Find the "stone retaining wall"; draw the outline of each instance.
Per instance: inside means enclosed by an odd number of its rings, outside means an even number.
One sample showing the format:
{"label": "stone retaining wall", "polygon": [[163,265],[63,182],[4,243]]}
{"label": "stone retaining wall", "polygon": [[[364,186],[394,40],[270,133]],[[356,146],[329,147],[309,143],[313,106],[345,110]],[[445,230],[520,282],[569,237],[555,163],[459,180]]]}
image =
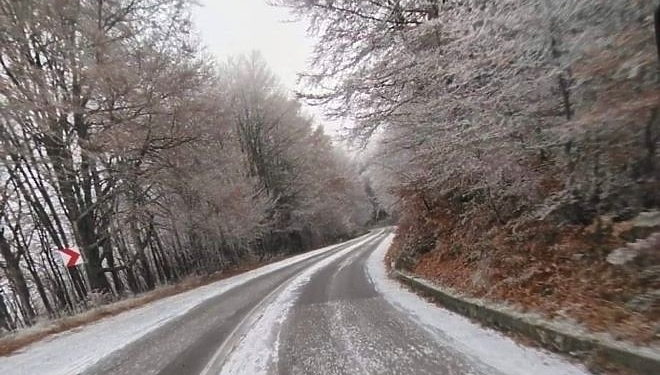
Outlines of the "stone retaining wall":
{"label": "stone retaining wall", "polygon": [[495,307],[467,300],[444,290],[423,279],[395,270],[392,275],[414,289],[420,291],[429,296],[449,310],[476,320],[487,326],[508,332],[513,332],[528,337],[547,349],[581,358],[592,356],[626,367],[642,375],[660,375],[660,351],[639,347],[604,339],[590,334],[579,334],[554,326],[549,322],[502,310]]}

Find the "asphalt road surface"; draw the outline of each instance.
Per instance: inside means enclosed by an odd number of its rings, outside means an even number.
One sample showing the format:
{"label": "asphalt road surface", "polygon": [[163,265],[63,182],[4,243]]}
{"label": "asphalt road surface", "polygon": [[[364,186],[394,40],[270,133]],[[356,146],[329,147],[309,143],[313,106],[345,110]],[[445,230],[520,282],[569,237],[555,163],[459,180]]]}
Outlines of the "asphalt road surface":
{"label": "asphalt road surface", "polygon": [[[399,306],[395,306],[376,286],[367,264],[375,251],[390,233],[390,229],[375,231],[370,235],[351,241],[311,258],[256,278],[208,300],[188,312],[99,361],[81,374],[140,375],[301,374],[386,374],[489,375],[506,374],[452,344],[452,339],[440,339]],[[563,374],[580,374],[570,367]]]}

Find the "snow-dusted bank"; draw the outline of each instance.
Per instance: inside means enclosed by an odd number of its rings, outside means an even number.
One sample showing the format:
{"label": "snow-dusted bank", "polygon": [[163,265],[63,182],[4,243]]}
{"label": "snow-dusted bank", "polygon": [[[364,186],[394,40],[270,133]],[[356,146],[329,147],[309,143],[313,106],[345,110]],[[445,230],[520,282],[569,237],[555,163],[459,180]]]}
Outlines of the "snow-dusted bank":
{"label": "snow-dusted bank", "polygon": [[390,234],[371,255],[367,261],[367,268],[370,279],[380,294],[394,306],[415,321],[426,330],[439,342],[460,352],[478,363],[480,362],[506,375],[586,375],[591,374],[583,366],[571,364],[562,358],[546,351],[520,345],[511,339],[496,331],[479,326],[464,317],[436,306],[404,288],[397,282],[388,278],[384,263],[384,257],[392,242],[394,235]]}
{"label": "snow-dusted bank", "polygon": [[[383,368],[386,373],[401,373],[397,370],[419,368],[424,374],[435,373],[436,365],[454,361],[461,374],[516,375],[587,375],[589,371],[548,352],[522,346],[498,332],[480,327],[467,319],[425,301],[388,277],[383,259],[394,237],[378,231],[345,244],[330,246],[291,258],[175,296],[163,299],[73,331],[66,332],[30,346],[21,352],[0,360],[0,373],[16,375],[70,375],[95,370],[94,364],[150,333],[160,334],[172,326],[167,324],[208,300],[235,288],[251,288],[249,281],[330,251],[335,251],[294,269],[262,294],[256,295],[250,311],[242,315],[215,354],[207,357],[189,357],[189,361],[201,364],[195,373],[202,375],[275,374],[284,369],[296,374],[317,370],[331,370],[338,374],[346,373],[344,365],[358,363],[366,374],[396,357],[400,350],[410,350],[407,361],[390,363],[390,367]],[[127,350],[124,364],[131,366],[139,362],[139,351]],[[338,311],[343,313],[335,323],[324,324],[320,316],[335,316]],[[291,353],[295,356],[308,355],[292,366]],[[352,357],[353,362],[339,363],[344,356]],[[304,327],[300,336],[291,335],[297,328]],[[131,374],[131,368],[122,368],[121,374]],[[157,373],[160,369],[149,365],[148,369]],[[423,350],[422,358],[414,350]],[[311,362],[313,367],[299,367]],[[192,324],[199,324],[194,320],[187,320]],[[433,356],[434,361],[424,361]]]}
{"label": "snow-dusted bank", "polygon": [[[0,374],[23,375],[36,375],[40,374],[57,375],[68,375],[81,373],[105,357],[163,326],[172,320],[185,314],[193,308],[210,299],[263,275],[282,269],[321,254],[335,249],[342,244],[337,244],[302,254],[229,278],[177,295],[153,302],[138,308],[99,321],[87,326],[58,334],[33,344],[14,354],[0,359]],[[368,234],[354,241],[358,244],[373,238],[374,234]]]}

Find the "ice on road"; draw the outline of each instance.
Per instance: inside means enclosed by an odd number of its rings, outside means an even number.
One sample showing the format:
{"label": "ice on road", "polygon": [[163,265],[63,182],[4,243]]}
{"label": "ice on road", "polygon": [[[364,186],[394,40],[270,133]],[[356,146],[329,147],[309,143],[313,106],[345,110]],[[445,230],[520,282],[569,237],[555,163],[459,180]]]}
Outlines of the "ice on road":
{"label": "ice on road", "polygon": [[103,358],[159,328],[209,299],[224,293],[260,276],[292,265],[333,249],[340,245],[334,245],[296,256],[177,295],[169,297],[97,322],[84,327],[64,332],[33,344],[10,356],[0,358],[0,374],[15,375],[70,375],[80,373]]}
{"label": "ice on road", "polygon": [[387,237],[371,255],[367,262],[368,274],[380,294],[407,317],[414,320],[431,334],[435,340],[471,358],[477,362],[481,362],[507,375],[583,375],[590,374],[583,366],[571,364],[561,357],[545,351],[519,345],[511,339],[496,331],[484,328],[473,323],[469,319],[431,304],[403,287],[397,282],[387,277],[384,262],[386,251],[390,247],[394,234]]}
{"label": "ice on road", "polygon": [[0,359],[0,374],[17,375],[232,375],[365,374],[464,375],[587,375],[587,369],[545,351],[526,347],[495,331],[478,326],[469,320],[426,301],[388,277],[383,258],[393,239],[391,229],[375,231],[355,240],[310,252],[149,304],[87,326],[60,334],[29,346],[17,353]]}

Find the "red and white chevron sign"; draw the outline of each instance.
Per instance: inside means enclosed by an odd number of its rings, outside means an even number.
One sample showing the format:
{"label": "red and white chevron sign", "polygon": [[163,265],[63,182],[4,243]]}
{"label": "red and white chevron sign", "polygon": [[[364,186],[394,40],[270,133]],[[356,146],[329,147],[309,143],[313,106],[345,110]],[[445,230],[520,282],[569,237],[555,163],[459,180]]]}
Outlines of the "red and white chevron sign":
{"label": "red and white chevron sign", "polygon": [[64,262],[67,267],[74,267],[78,265],[83,264],[83,260],[81,256],[80,251],[74,248],[66,247],[68,248],[57,249],[61,256]]}

